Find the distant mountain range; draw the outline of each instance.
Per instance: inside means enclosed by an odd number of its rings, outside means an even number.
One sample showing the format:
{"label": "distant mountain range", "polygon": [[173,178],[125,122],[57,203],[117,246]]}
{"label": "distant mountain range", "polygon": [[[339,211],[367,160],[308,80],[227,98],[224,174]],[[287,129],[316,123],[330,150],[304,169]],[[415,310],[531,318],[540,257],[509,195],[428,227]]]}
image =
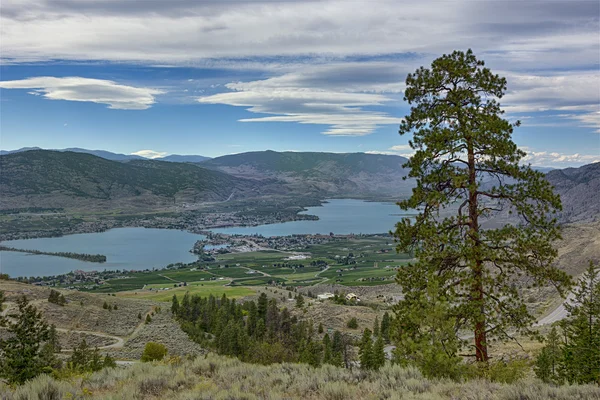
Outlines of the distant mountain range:
{"label": "distant mountain range", "polygon": [[200,167],[196,164],[167,162],[143,159],[118,162],[89,154],[67,151],[32,150],[4,155],[0,157],[0,208],[31,207],[60,207],[67,208],[88,205],[117,209],[132,206],[140,208],[172,204],[176,200],[190,202],[217,201],[227,200],[233,194],[239,197],[257,196],[261,194],[261,186],[254,181],[240,178],[217,171]]}
{"label": "distant mountain range", "polygon": [[[403,179],[409,172],[401,167],[407,160],[400,156],[355,153],[282,152],[266,151],[235,154],[194,163],[175,162],[181,156],[173,156],[170,162],[154,159],[109,160],[101,157],[74,151],[29,150],[0,156],[0,208],[39,206],[68,207],[86,203],[108,208],[120,208],[133,204],[137,207],[185,202],[224,201],[235,193],[235,199],[275,195],[318,198],[350,197],[377,200],[396,200],[410,195],[414,181]],[[545,176],[561,196],[563,203],[562,222],[569,222],[597,220],[600,214],[600,162],[581,167],[550,171]]]}
{"label": "distant mountain range", "polygon": [[354,196],[358,197],[387,196],[401,196],[409,194],[414,183],[410,180],[405,181],[401,179],[409,172],[401,167],[408,159],[399,156],[358,153],[283,152],[267,151],[259,151],[223,156],[204,161],[198,165],[221,171],[235,176],[254,179],[274,179],[285,183],[290,192],[328,196]]}
{"label": "distant mountain range", "polygon": [[[91,150],[80,148],[67,148],[65,149],[53,149],[53,151],[59,151],[63,152],[67,151],[71,152],[91,154],[108,160],[117,161],[142,160],[149,159],[136,155],[115,153],[103,150]],[[175,162],[192,162],[192,163],[204,161],[211,158],[198,155],[178,155],[174,154],[163,157],[153,159],[156,160]],[[33,150],[44,150],[38,147],[27,147],[9,151],[4,150],[0,150],[0,155],[3,155],[16,153]]]}

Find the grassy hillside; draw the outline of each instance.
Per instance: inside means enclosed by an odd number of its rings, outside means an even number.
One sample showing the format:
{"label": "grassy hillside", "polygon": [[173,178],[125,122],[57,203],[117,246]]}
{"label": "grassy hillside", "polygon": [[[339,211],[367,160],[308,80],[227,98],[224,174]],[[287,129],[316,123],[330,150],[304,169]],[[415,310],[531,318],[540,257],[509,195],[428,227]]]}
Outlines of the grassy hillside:
{"label": "grassy hillside", "polygon": [[511,384],[493,383],[482,380],[474,380],[463,383],[440,380],[427,380],[415,369],[388,365],[377,372],[370,372],[359,369],[344,369],[327,365],[319,368],[314,368],[304,364],[277,364],[266,366],[243,363],[235,359],[210,354],[193,360],[174,359],[169,362],[151,364],[141,363],[125,368],[108,369],[83,377],[77,377],[67,381],[58,381],[46,376],[40,376],[14,391],[7,387],[0,386],[0,397],[4,399],[81,399],[85,398],[108,399],[276,399],[325,399],[330,400],[363,399],[484,399],[572,400],[600,399],[600,387],[589,385],[555,387],[536,380],[527,380]]}
{"label": "grassy hillside", "polygon": [[146,160],[133,160],[127,163],[118,162],[83,153],[36,150],[5,155],[0,157],[0,168],[2,172],[0,187],[3,206],[16,203],[23,207],[22,202],[43,204],[45,199],[60,196],[76,200],[80,199],[111,201],[127,198],[137,198],[141,201],[179,197],[197,201],[226,200],[233,191],[250,195],[258,193],[258,187],[255,182],[231,176],[224,173],[187,164]]}

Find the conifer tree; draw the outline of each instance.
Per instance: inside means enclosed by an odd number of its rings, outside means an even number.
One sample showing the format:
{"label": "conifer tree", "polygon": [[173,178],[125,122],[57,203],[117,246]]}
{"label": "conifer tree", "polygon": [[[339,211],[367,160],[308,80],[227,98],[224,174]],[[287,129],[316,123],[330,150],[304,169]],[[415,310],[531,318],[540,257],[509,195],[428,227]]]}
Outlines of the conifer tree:
{"label": "conifer tree", "polygon": [[[542,173],[520,164],[525,155],[511,139],[514,125],[502,118],[503,112],[498,101],[507,89],[506,79],[494,74],[469,49],[467,52],[457,51],[434,60],[430,69],[421,67],[407,77],[404,99],[411,105],[411,110],[400,125],[399,135],[413,134],[409,144],[415,153],[404,166],[410,168],[409,177],[415,179],[416,185],[410,198],[399,203],[403,210],[416,209],[421,210],[415,219],[405,218],[396,225],[395,237],[398,252],[413,253],[417,261],[398,270],[397,280],[405,297],[401,303],[410,306],[427,286],[422,276],[436,277],[441,291],[448,300],[448,318],[455,322],[454,332],[469,328],[473,333],[472,347],[476,361],[488,361],[488,341],[492,339],[506,340],[510,329],[519,334],[531,334],[530,328],[534,321],[517,290],[517,281],[525,276],[535,285],[552,284],[561,290],[569,288],[570,276],[551,265],[557,253],[551,243],[560,237],[556,220],[548,218],[549,214],[561,208],[560,200]],[[483,230],[481,221],[507,211],[518,218],[519,222]],[[483,185],[492,178],[493,186]]]}
{"label": "conifer tree", "polygon": [[319,323],[318,329],[318,333],[321,334],[325,331],[324,330],[322,323]]}
{"label": "conifer tree", "polygon": [[303,295],[300,292],[296,298],[296,308],[301,308],[303,307],[305,303]]}
{"label": "conifer tree", "polygon": [[385,365],[385,359],[386,361],[385,354],[384,343],[383,339],[381,335],[379,335],[376,340],[373,346],[372,351],[372,369],[377,370]]}
{"label": "conifer tree", "polygon": [[179,310],[179,302],[175,293],[172,298],[172,300],[171,311],[173,315],[177,315]]}
{"label": "conifer tree", "polygon": [[363,335],[360,342],[359,355],[360,360],[361,368],[366,369],[373,369],[374,365],[373,354],[373,346],[371,332],[368,328],[365,328]]}
{"label": "conifer tree", "polygon": [[9,315],[5,323],[10,336],[6,339],[0,339],[0,377],[4,378],[11,383],[21,384],[43,372],[45,366],[40,351],[42,344],[49,339],[50,330],[41,313],[32,305],[28,301],[26,297],[22,296],[17,300],[18,312]]}
{"label": "conifer tree", "polygon": [[374,322],[373,331],[373,335],[376,337],[380,335],[380,325],[379,320],[377,315]]}
{"label": "conifer tree", "polygon": [[381,323],[381,325],[380,332],[386,342],[389,342],[390,338],[389,333],[391,322],[389,313],[386,311],[383,316]]}
{"label": "conifer tree", "polygon": [[552,382],[556,383],[560,383],[559,373],[559,369],[562,364],[563,358],[563,352],[556,327],[553,326],[547,338],[547,344],[542,349],[536,360],[534,368],[537,377],[548,383]]}
{"label": "conifer tree", "polygon": [[578,286],[573,292],[574,296],[573,303],[565,302],[565,307],[570,315],[560,323],[565,335],[563,376],[570,383],[600,383],[600,269],[590,261],[589,266],[579,281]]}

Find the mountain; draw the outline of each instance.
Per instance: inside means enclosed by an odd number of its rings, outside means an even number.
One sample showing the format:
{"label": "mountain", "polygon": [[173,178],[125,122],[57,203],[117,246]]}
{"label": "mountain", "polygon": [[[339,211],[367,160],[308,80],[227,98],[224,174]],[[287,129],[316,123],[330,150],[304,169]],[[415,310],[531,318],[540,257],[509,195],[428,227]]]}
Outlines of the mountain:
{"label": "mountain", "polygon": [[224,156],[205,161],[197,165],[228,173],[235,176],[256,179],[274,179],[284,182],[290,192],[328,196],[396,196],[409,194],[414,182],[403,179],[407,172],[402,166],[407,160],[401,156],[356,153],[282,152],[278,152],[270,151],[251,152]]}
{"label": "mountain", "polygon": [[[115,153],[103,150],[92,150],[74,147],[76,148],[56,149],[51,149],[54,151],[59,151],[63,152],[68,151],[73,152],[90,154],[110,160],[116,161],[145,160],[147,158],[136,155]],[[211,158],[198,155],[179,155],[173,154],[165,157],[154,159],[157,160],[175,162],[202,162]],[[43,150],[38,147],[25,147],[17,150],[0,150],[0,155],[10,154],[34,150]]]}
{"label": "mountain", "polygon": [[563,210],[560,216],[561,221],[565,222],[596,221],[600,219],[600,161],[577,168],[569,168],[558,170],[553,170],[546,174],[546,178],[554,187],[556,192],[560,194],[563,206]]}
{"label": "mountain", "polygon": [[82,153],[91,154],[108,160],[119,161],[138,160],[142,160],[146,158],[140,156],[115,153],[103,150],[91,150],[80,148],[68,148],[66,149],[58,149],[55,151],[62,151]]}
{"label": "mountain", "polygon": [[42,150],[41,148],[37,147],[24,147],[19,149],[13,150],[0,150],[0,155],[4,155],[9,154],[21,152],[33,150]]}
{"label": "mountain", "polygon": [[195,163],[205,161],[210,159],[210,157],[207,157],[199,155],[181,155],[174,154],[159,158],[155,160],[174,162],[186,162]]}
{"label": "mountain", "polygon": [[149,160],[132,160],[126,163],[109,160],[89,154],[66,151],[33,150],[0,156],[0,207],[6,208],[34,206],[55,207],[72,207],[90,204],[112,208],[127,206],[143,207],[181,202],[222,201],[228,199],[233,192],[237,197],[254,196],[260,193],[259,185],[254,181],[235,177],[221,172],[199,167],[194,164],[177,163]]}
{"label": "mountain", "polygon": [[[102,150],[91,150],[80,148],[68,148],[64,149],[53,149],[50,151],[56,151],[63,152],[67,151],[71,152],[91,154],[100,157],[110,160],[117,161],[126,161],[136,159],[145,159],[144,157],[133,155],[120,154]],[[4,155],[24,152],[34,150],[44,150],[38,147],[26,147],[15,150],[0,150],[0,155]]]}

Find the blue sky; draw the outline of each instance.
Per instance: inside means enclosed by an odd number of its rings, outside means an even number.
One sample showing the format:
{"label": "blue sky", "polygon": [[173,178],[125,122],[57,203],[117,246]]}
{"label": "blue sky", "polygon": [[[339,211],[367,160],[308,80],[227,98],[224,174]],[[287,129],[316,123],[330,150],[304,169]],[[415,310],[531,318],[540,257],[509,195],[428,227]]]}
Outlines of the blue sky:
{"label": "blue sky", "polygon": [[46,148],[79,147],[153,156],[164,154],[197,154],[212,156],[265,149],[302,151],[367,152],[411,155],[406,145],[410,138],[397,135],[399,122],[409,109],[402,99],[406,74],[451,50],[471,48],[492,70],[508,78],[508,92],[501,102],[509,119],[523,121],[513,139],[529,153],[526,161],[542,166],[576,166],[600,160],[600,4],[596,1],[455,1],[451,2],[345,1],[153,1],[3,0],[0,11],[1,40],[0,91],[0,148],[7,149],[34,146]]}

